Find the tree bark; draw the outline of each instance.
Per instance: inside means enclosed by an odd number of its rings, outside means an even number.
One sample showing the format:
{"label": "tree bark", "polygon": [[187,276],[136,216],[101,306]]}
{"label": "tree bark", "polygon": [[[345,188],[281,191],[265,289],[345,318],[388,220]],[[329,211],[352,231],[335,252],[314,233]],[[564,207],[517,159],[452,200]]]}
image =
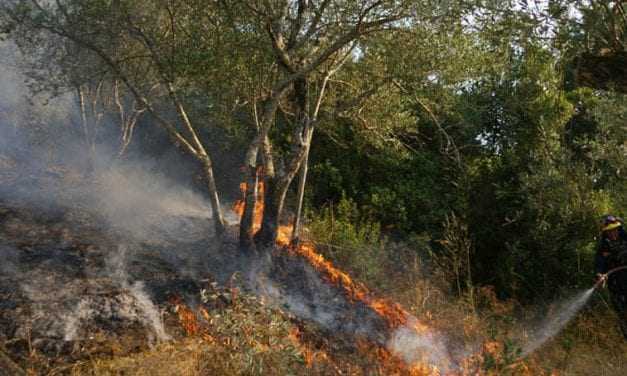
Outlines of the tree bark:
{"label": "tree bark", "polygon": [[304,76],[295,80],[293,84],[293,99],[298,111],[298,129],[295,133],[295,139],[300,141],[295,145],[290,162],[285,171],[279,177],[274,174],[267,174],[265,183],[266,191],[266,198],[264,202],[264,214],[262,219],[262,223],[259,235],[256,240],[261,246],[266,247],[273,245],[276,241],[285,199],[288,189],[299,169],[307,149],[307,141],[310,133],[309,108],[309,87],[308,76]]}
{"label": "tree bark", "polygon": [[210,195],[210,201],[213,214],[215,233],[216,231],[216,236],[221,236],[224,232],[224,222],[214,175],[211,160],[208,156],[205,155],[200,157],[200,160],[202,164],[205,175],[207,187]]}
{"label": "tree bark", "polygon": [[306,182],[308,171],[308,158],[313,132],[313,127],[311,133],[308,137],[307,142],[304,158],[301,164],[299,178],[297,202],[296,214],[295,216],[291,242],[294,245],[298,245],[300,241],[300,234],[302,211]]}
{"label": "tree bark", "polygon": [[87,116],[86,102],[85,95],[85,90],[81,84],[76,87],[78,99],[81,118],[81,124],[83,132],[87,161],[86,172],[86,176],[91,176],[94,171],[94,157],[92,153],[91,139],[89,129],[89,122]]}
{"label": "tree bark", "polygon": [[239,238],[240,240],[240,248],[244,251],[255,251],[254,234],[254,210],[258,198],[256,194],[256,188],[258,180],[257,167],[258,147],[250,148],[247,156],[245,174],[244,182],[245,186],[243,194],[244,210],[241,217]]}
{"label": "tree bark", "polygon": [[[293,180],[298,172],[306,154],[308,148],[306,143],[302,141],[301,145],[295,152],[284,172],[280,177],[276,176],[272,177],[266,175],[265,184],[266,191],[264,205],[264,211],[260,230],[256,239],[257,244],[266,247],[274,244],[277,239],[281,216],[283,210],[286,194]],[[306,140],[310,136],[313,129],[308,127],[304,132],[303,138]]]}
{"label": "tree bark", "polygon": [[[263,172],[265,177],[274,176],[274,170],[268,137],[268,133],[275,119],[275,115],[278,108],[279,100],[287,88],[284,88],[278,92],[274,92],[265,102],[260,126],[258,130],[257,134],[251,143],[245,157],[244,174],[244,180],[246,184],[244,195],[244,211],[240,223],[240,247],[244,250],[254,250],[255,246],[254,231],[254,212],[256,200],[254,192],[256,188],[256,178],[258,170],[258,155],[260,148],[264,148],[264,163],[267,165]],[[269,197],[268,189],[273,189],[267,185],[272,184],[268,179],[264,179],[265,189],[265,193],[264,197]],[[264,211],[263,216],[265,216],[266,207],[264,205]],[[267,205],[267,201],[264,198],[264,203]]]}

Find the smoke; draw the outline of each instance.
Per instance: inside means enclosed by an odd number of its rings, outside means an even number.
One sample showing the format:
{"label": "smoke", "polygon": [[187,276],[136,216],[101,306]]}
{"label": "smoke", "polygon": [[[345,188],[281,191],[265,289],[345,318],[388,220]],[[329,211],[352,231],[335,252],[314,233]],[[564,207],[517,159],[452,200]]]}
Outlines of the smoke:
{"label": "smoke", "polygon": [[441,370],[450,370],[453,364],[450,358],[445,344],[444,337],[438,333],[430,329],[428,330],[416,329],[417,320],[411,317],[408,324],[397,329],[392,335],[387,344],[387,348],[393,353],[400,357],[409,365],[426,365],[434,366]]}
{"label": "smoke", "polygon": [[[165,330],[160,311],[147,291],[145,281],[138,280],[128,272],[130,262],[148,254],[169,264],[180,275],[196,277],[205,270],[207,247],[197,247],[198,252],[181,255],[176,253],[175,244],[205,241],[212,235],[210,202],[190,184],[185,186],[165,177],[164,171],[181,170],[181,161],[163,158],[154,160],[118,159],[109,144],[118,143],[117,124],[102,122],[102,135],[111,135],[111,139],[101,138],[89,171],[85,170],[87,158],[76,100],[72,94],[56,96],[32,95],[25,83],[28,79],[19,72],[20,54],[10,42],[0,42],[0,165],[0,202],[15,203],[21,208],[32,208],[34,212],[63,209],[64,216],[107,235],[116,243],[105,257],[105,270],[85,266],[77,257],[69,261],[66,271],[61,264],[69,257],[66,250],[45,249],[38,257],[57,261],[43,262],[34,270],[21,270],[19,252],[11,247],[0,247],[0,271],[19,281],[20,290],[30,300],[32,325],[41,326],[36,332],[69,340],[80,339],[86,327],[101,320],[115,321],[122,319],[139,322],[150,331],[150,335],[161,341],[171,339]],[[92,292],[101,288],[113,289],[114,297]]]}
{"label": "smoke", "polygon": [[266,255],[258,259],[251,268],[248,278],[256,294],[263,297],[275,306],[286,309],[299,318],[314,322],[331,333],[344,333],[360,338],[365,338],[388,349],[392,353],[411,366],[426,366],[444,370],[452,370],[454,366],[446,345],[446,337],[435,330],[422,327],[417,319],[410,316],[406,324],[396,329],[391,333],[383,318],[371,308],[361,302],[352,300],[346,296],[340,286],[335,286],[324,280],[320,273],[304,260],[294,257],[273,257]]}
{"label": "smoke", "polygon": [[15,46],[8,41],[0,43],[0,80],[2,87],[0,94],[0,201],[18,201],[24,206],[64,209],[89,213],[105,221],[108,230],[116,231],[136,240],[152,244],[166,245],[168,240],[177,237],[194,242],[211,235],[204,224],[200,225],[198,219],[211,219],[212,215],[208,199],[190,185],[185,186],[165,177],[164,172],[180,171],[188,167],[180,156],[166,153],[154,159],[118,158],[114,147],[119,141],[119,125],[104,119],[97,132],[99,137],[94,156],[85,147],[85,136],[82,132],[77,101],[73,93],[52,96],[43,93],[33,97],[26,84],[27,78],[20,72],[19,63],[21,57]]}
{"label": "smoke", "polygon": [[153,330],[158,339],[163,341],[172,339],[166,332],[159,312],[145,291],[143,282],[137,281],[129,288],[132,295],[136,300],[141,316],[143,322],[148,323]]}
{"label": "smoke", "polygon": [[115,282],[119,284],[122,289],[130,293],[134,300],[133,306],[137,308],[137,312],[130,311],[127,316],[133,318],[137,318],[152,330],[154,334],[159,340],[163,341],[171,339],[165,330],[159,311],[146,292],[143,281],[134,281],[132,284],[126,269],[128,255],[129,251],[126,246],[119,246],[117,252],[111,253],[106,261],[106,268]]}
{"label": "smoke", "polygon": [[80,298],[76,305],[71,307],[62,314],[62,328],[64,340],[69,341],[81,339],[80,328],[102,319],[109,321],[122,319],[132,322],[138,322],[150,330],[150,340],[168,341],[172,338],[166,332],[161,316],[160,310],[155,305],[146,291],[143,281],[132,281],[126,270],[127,260],[129,252],[126,246],[120,246],[116,252],[111,252],[105,262],[105,272],[120,289],[115,297],[111,299],[96,295],[87,295]]}
{"label": "smoke", "polygon": [[149,342],[170,340],[165,329],[159,308],[153,303],[142,281],[132,281],[126,270],[128,250],[121,246],[117,252],[111,252],[105,261],[106,265],[102,275],[93,275],[86,279],[79,278],[67,270],[80,267],[76,259],[68,257],[58,250],[48,250],[46,256],[48,260],[30,269],[21,265],[19,252],[12,247],[1,246],[0,255],[8,261],[0,265],[3,276],[14,281],[20,291],[28,299],[29,305],[24,307],[30,314],[16,316],[16,335],[25,338],[32,333],[41,338],[61,338],[66,341],[82,340],[90,336],[94,328],[106,323],[114,328],[118,325],[130,325],[136,323],[149,330]]}
{"label": "smoke", "polygon": [[135,239],[151,244],[162,243],[174,237],[181,238],[191,241],[197,241],[207,237],[206,226],[200,226],[197,219],[211,219],[212,213],[208,201],[199,194],[170,180],[163,176],[155,174],[142,167],[141,163],[136,162],[129,164],[118,164],[97,172],[92,186],[88,188],[88,201],[92,209],[105,219],[111,228],[124,233]]}
{"label": "smoke", "polygon": [[88,299],[81,298],[77,305],[65,319],[63,329],[64,336],[63,337],[65,341],[72,341],[77,339],[81,323],[85,321],[94,315],[94,312]]}
{"label": "smoke", "polygon": [[[18,73],[13,71],[8,72],[0,66],[0,79],[3,83],[3,93],[14,92],[10,100],[0,96],[0,201],[20,202],[24,206],[51,208],[62,208],[76,212],[86,212],[105,221],[109,230],[114,230],[134,239],[151,244],[162,244],[175,237],[196,241],[211,235],[204,224],[200,227],[198,219],[211,220],[212,212],[208,199],[190,185],[185,186],[166,177],[163,172],[176,171],[182,161],[158,159],[149,161],[129,158],[124,160],[115,159],[103,139],[91,161],[93,170],[85,172],[87,156],[81,136],[76,130],[77,107],[70,98],[52,98],[46,106],[34,103],[27,98],[19,84]],[[102,127],[116,128],[117,124],[102,124]],[[5,76],[8,80],[5,91]]]}
{"label": "smoke", "polygon": [[[0,92],[0,157],[19,159],[21,169],[27,168],[25,173],[29,173],[33,170],[40,170],[46,168],[46,162],[52,159],[59,161],[76,159],[78,148],[68,124],[72,123],[76,108],[72,101],[72,96],[66,95],[48,96],[44,94],[34,96],[29,89],[27,84],[28,78],[21,73],[20,63],[23,59],[15,45],[8,41],[0,41],[0,81],[2,85]],[[50,136],[54,135],[54,143]]]}
{"label": "smoke", "polygon": [[522,349],[522,356],[524,357],[535,351],[561,331],[575,315],[586,303],[592,295],[595,289],[593,287],[555,305],[551,310],[553,314],[549,316],[546,320],[529,330],[525,343]]}
{"label": "smoke", "polygon": [[61,335],[64,341],[73,341],[86,339],[90,334],[90,330],[94,324],[102,321],[109,322],[116,322],[123,321],[129,323],[138,323],[150,330],[148,338],[150,343],[156,341],[167,341],[171,339],[165,330],[159,311],[148,297],[141,282],[136,282],[110,299],[99,296],[84,296],[74,305],[59,314],[58,320],[60,324],[55,327],[55,336]]}

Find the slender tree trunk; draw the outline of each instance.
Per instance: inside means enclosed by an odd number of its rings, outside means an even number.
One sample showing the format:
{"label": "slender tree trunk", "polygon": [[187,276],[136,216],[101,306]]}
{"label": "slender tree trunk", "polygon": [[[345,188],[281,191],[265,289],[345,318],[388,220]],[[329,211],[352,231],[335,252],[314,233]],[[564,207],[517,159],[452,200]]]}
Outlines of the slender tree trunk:
{"label": "slender tree trunk", "polygon": [[243,202],[244,200],[244,209],[240,223],[240,231],[239,235],[240,239],[240,247],[245,251],[255,251],[254,236],[254,211],[257,198],[255,193],[258,180],[257,168],[256,167],[258,155],[258,147],[254,147],[248,150],[246,160],[246,167],[244,182],[245,184]]}
{"label": "slender tree trunk", "polygon": [[214,224],[215,231],[217,236],[221,236],[224,232],[224,222],[220,204],[219,197],[214,176],[213,171],[211,160],[208,156],[200,156],[200,160],[203,166],[204,172],[205,174],[207,187],[210,195],[210,199],[211,207],[213,212]]}
{"label": "slender tree trunk", "polygon": [[143,112],[147,109],[144,108],[138,108],[136,100],[132,105],[132,111],[130,115],[127,114],[125,107],[120,96],[119,87],[119,81],[115,79],[113,90],[113,100],[117,107],[120,121],[120,132],[121,132],[119,145],[118,149],[117,158],[122,158],[125,154],[132,140],[135,126]]}
{"label": "slender tree trunk", "polygon": [[196,152],[197,157],[201,162],[205,170],[210,198],[213,214],[215,230],[217,236],[221,236],[224,231],[224,223],[222,209],[220,203],[212,165],[212,161],[201,140],[196,128],[194,128],[182,103],[179,99],[171,83],[167,83],[166,87],[168,90],[169,96],[173,104],[175,105],[183,126],[187,131]]}
{"label": "slender tree trunk", "polygon": [[85,91],[81,84],[76,87],[78,97],[81,119],[81,123],[84,139],[84,143],[86,150],[87,164],[86,171],[87,175],[91,175],[94,169],[94,162],[92,157],[90,137],[89,126],[87,115],[86,102],[85,95]]}
{"label": "slender tree trunk", "polygon": [[303,205],[306,182],[308,171],[308,158],[313,132],[313,128],[312,128],[307,138],[307,142],[304,159],[301,164],[299,177],[299,181],[297,203],[296,213],[294,223],[291,241],[293,245],[298,245],[300,238],[300,233],[302,214],[302,209]]}

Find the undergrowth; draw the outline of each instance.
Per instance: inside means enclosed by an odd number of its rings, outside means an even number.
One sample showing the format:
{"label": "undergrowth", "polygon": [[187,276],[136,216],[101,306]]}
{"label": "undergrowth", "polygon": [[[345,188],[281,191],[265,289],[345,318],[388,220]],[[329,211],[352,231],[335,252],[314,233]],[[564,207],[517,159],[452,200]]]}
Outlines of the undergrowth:
{"label": "undergrowth", "polygon": [[[528,335],[528,329],[547,319],[547,313],[551,314],[552,303],[524,305],[514,299],[500,300],[492,286],[475,287],[467,274],[458,272],[463,266],[452,250],[439,259],[434,256],[428,236],[417,236],[402,243],[391,242],[381,235],[379,225],[361,217],[354,204],[344,199],[336,210],[326,208],[316,215],[309,214],[308,235],[323,255],[342,269],[350,271],[352,277],[368,286],[378,295],[385,296],[401,304],[421,321],[443,333],[452,349],[460,353],[477,355],[474,366],[480,373],[499,375],[503,374],[622,375],[627,374],[627,343],[619,333],[614,313],[609,306],[604,294],[596,292],[591,300],[562,331],[529,356],[522,358],[522,350]],[[468,251],[469,245],[461,244],[462,254]],[[461,284],[460,277],[466,280]]]}
{"label": "undergrowth", "polygon": [[[371,287],[375,295],[384,296],[399,303],[422,322],[443,335],[451,352],[466,361],[461,366],[479,375],[624,375],[627,370],[627,346],[617,331],[615,316],[600,293],[558,334],[529,356],[522,358],[522,352],[527,328],[546,318],[547,306],[525,306],[513,299],[501,300],[490,286],[458,290],[450,272],[441,270],[441,265],[428,262],[429,244],[425,237],[416,237],[412,246],[391,242],[381,236],[378,224],[356,217],[349,202],[337,212],[324,211],[309,222],[307,238],[317,244],[317,249],[340,268],[346,270],[357,280]],[[76,365],[71,370],[72,374],[111,375],[125,374],[150,375],[373,375],[410,374],[396,362],[381,363],[381,349],[356,342],[352,347],[311,324],[304,323],[278,308],[269,306],[262,300],[234,289],[222,289],[212,285],[203,295],[205,304],[192,308],[179,304],[174,304],[173,315],[178,316],[183,331],[178,340],[160,344],[147,351],[122,357],[96,359]]]}

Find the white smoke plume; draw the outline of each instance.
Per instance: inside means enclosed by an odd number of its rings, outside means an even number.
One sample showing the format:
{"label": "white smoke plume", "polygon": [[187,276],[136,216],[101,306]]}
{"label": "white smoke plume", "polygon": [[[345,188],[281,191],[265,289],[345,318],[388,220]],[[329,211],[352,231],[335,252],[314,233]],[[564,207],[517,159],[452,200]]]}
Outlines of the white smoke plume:
{"label": "white smoke plume", "polygon": [[144,325],[151,329],[156,338],[161,341],[166,341],[172,339],[166,332],[159,310],[153,303],[146,291],[143,282],[137,280],[131,284],[126,268],[128,253],[128,247],[120,245],[116,253],[111,253],[109,257],[106,261],[107,269],[115,282],[119,283],[120,287],[126,292],[130,293],[134,301],[128,306],[136,308],[136,310],[128,310],[127,317],[139,319]]}
{"label": "white smoke plume", "polygon": [[[49,326],[44,331],[53,337],[60,336],[67,340],[79,339],[86,323],[96,317],[120,317],[141,322],[157,340],[168,340],[159,309],[152,301],[143,282],[131,279],[128,274],[128,262],[139,249],[127,245],[127,241],[144,245],[142,251],[147,252],[154,246],[155,257],[170,263],[182,275],[195,275],[204,266],[206,248],[199,250],[199,254],[177,255],[169,246],[169,240],[195,242],[208,238],[212,213],[208,200],[189,186],[179,184],[154,171],[164,164],[174,162],[165,160],[139,161],[129,158],[122,162],[116,160],[108,147],[97,148],[93,171],[87,176],[81,169],[85,164],[84,141],[80,132],[77,102],[72,94],[51,97],[31,95],[19,67],[20,56],[16,48],[8,42],[0,42],[0,202],[17,202],[21,208],[62,208],[75,217],[82,218],[89,216],[85,221],[103,227],[98,229],[119,241],[119,247],[106,256],[106,272],[104,276],[118,284],[121,294],[112,301],[86,294],[80,283],[98,283],[99,270],[86,270],[88,282],[68,281],[66,275],[47,272],[45,263],[37,270],[20,271],[15,249],[0,249],[0,254],[6,262],[0,262],[0,270],[15,276],[23,275],[19,288],[32,303],[33,320],[49,314],[52,303],[59,320],[45,320]],[[57,257],[57,253],[47,250],[46,256]],[[117,127],[117,125],[102,123],[102,127]]]}
{"label": "white smoke plume", "polygon": [[445,345],[444,337],[435,331],[430,329],[426,331],[417,330],[412,326],[418,321],[414,318],[410,318],[408,324],[395,330],[387,344],[387,348],[402,359],[409,365],[427,365],[434,366],[441,370],[450,370],[453,364],[450,358]]}
{"label": "white smoke plume", "polygon": [[90,305],[89,300],[82,298],[77,305],[65,319],[64,322],[63,332],[64,336],[63,337],[65,341],[72,341],[78,339],[78,332],[80,328],[81,322],[85,321],[94,314],[94,312]]}

